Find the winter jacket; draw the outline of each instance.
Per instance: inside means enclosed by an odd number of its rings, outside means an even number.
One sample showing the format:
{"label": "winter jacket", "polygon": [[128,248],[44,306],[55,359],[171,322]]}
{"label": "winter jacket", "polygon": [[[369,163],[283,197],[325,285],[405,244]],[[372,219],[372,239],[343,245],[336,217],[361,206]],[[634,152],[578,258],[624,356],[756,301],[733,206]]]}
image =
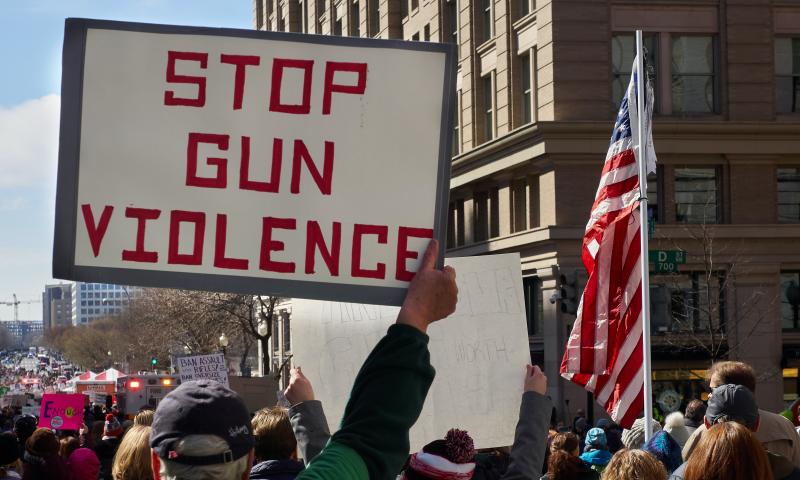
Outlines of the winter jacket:
{"label": "winter jacket", "polygon": [[29,452],[25,452],[23,459],[23,471],[22,480],[72,480],[72,476],[64,460],[58,455],[54,455],[47,457],[42,457],[30,454]]}
{"label": "winter jacket", "polygon": [[282,460],[269,460],[258,463],[251,470],[249,480],[294,480],[299,473],[304,470],[304,464],[295,460],[287,459]]}
{"label": "winter jacket", "polygon": [[298,449],[301,457],[307,465],[320,453],[327,443],[331,436],[328,425],[321,402],[317,400],[311,400],[291,406],[288,413],[295,437],[297,441]]}
{"label": "winter jacket", "polygon": [[[754,432],[756,437],[766,450],[789,459],[795,467],[800,467],[800,437],[794,429],[794,425],[783,416],[762,410],[758,410],[760,419],[758,431]],[[683,459],[687,460],[703,434],[708,429],[702,424],[691,436],[684,447],[682,453]]]}
{"label": "winter jacket", "polygon": [[120,438],[114,437],[109,437],[102,440],[95,446],[94,450],[100,462],[100,480],[113,480],[112,473],[113,459],[121,442]]}
{"label": "winter jacket", "polygon": [[584,452],[579,458],[589,465],[591,469],[601,473],[613,456],[608,450],[602,450],[592,449]]}

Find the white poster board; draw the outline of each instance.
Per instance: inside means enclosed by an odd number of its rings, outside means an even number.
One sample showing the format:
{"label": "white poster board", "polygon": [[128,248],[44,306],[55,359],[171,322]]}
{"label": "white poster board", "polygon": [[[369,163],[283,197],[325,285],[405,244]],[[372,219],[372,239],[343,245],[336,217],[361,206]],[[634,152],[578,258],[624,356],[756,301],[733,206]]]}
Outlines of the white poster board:
{"label": "white poster board", "polygon": [[[456,269],[459,298],[456,312],[447,319],[435,323],[429,328],[431,361],[437,373],[421,415],[411,432],[411,445],[414,450],[444,435],[451,427],[468,430],[478,449],[511,445],[518,416],[526,365],[530,362],[530,358],[519,255],[509,254],[445,259]],[[399,309],[395,307],[303,300],[292,301],[292,341],[293,365],[302,367],[303,372],[311,381],[317,398],[321,400],[332,432],[338,428],[354,379],[364,360],[394,322]]]}
{"label": "white poster board", "polygon": [[177,357],[177,365],[176,365],[181,382],[194,380],[207,379],[215,380],[230,388],[229,384],[227,367],[223,353]]}
{"label": "white poster board", "polygon": [[399,304],[430,237],[439,238],[443,257],[448,197],[455,46],[436,42],[405,42],[373,39],[68,19],[65,33],[54,268],[54,277],[75,280],[391,304]]}

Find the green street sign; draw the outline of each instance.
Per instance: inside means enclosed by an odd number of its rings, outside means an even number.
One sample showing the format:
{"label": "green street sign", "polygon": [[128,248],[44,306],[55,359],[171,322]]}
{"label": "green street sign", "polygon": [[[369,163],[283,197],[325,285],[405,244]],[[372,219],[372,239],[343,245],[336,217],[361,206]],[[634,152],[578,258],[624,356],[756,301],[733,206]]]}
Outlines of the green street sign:
{"label": "green street sign", "polygon": [[655,265],[654,273],[674,273],[678,271],[678,265],[686,263],[686,252],[678,250],[652,250],[648,252],[649,256],[649,261]]}

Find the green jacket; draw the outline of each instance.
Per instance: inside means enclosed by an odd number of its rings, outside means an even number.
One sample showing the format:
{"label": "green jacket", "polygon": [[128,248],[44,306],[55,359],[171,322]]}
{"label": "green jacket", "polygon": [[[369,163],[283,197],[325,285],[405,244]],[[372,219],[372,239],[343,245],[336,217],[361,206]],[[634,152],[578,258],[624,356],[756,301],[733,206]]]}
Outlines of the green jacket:
{"label": "green jacket", "polygon": [[356,377],[339,431],[335,433],[326,447],[296,479],[301,480],[384,480],[393,480],[402,468],[410,451],[409,430],[418,418],[436,372],[431,365],[428,347],[428,336],[413,327],[405,325],[393,325],[367,358]]}

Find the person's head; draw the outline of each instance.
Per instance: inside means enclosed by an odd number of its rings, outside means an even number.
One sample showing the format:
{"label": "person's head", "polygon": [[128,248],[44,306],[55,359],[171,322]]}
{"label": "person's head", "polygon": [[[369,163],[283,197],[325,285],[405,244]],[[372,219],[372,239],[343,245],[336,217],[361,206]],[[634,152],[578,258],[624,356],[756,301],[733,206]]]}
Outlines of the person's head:
{"label": "person's head", "polygon": [[736,361],[721,361],[713,364],[709,370],[709,385],[712,390],[722,385],[729,384],[742,385],[748,388],[751,392],[755,393],[756,389],[756,377],[754,369],[749,365],[745,363]]}
{"label": "person's head", "polygon": [[708,405],[704,419],[707,427],[720,423],[729,421],[738,422],[753,431],[757,431],[759,423],[759,411],[752,392],[742,385],[727,384],[716,387],[709,396]]}
{"label": "person's head", "polygon": [[103,433],[103,437],[112,437],[117,438],[123,435],[123,428],[115,415],[110,413],[106,415],[104,424]]}
{"label": "person's head", "polygon": [[435,478],[449,478],[454,477],[466,479],[472,478],[476,465],[474,461],[475,451],[473,439],[469,435],[467,431],[456,429],[450,429],[444,439],[436,440],[424,446],[422,450],[411,455],[399,478],[403,480],[421,480]]}
{"label": "person's head", "polygon": [[255,458],[259,461],[288,459],[294,457],[296,453],[297,443],[286,408],[276,407],[259,410],[251,420],[252,429],[255,440]]}
{"label": "person's head", "polygon": [[588,450],[592,449],[597,450],[602,450],[607,449],[607,440],[605,432],[602,428],[595,427],[590,429],[587,433],[585,441],[585,448]]}
{"label": "person's head", "polygon": [[135,480],[147,478],[152,478],[152,473],[149,442],[150,434],[150,427],[142,425],[133,425],[126,433],[123,437],[121,442],[114,457],[112,468],[112,475],[115,480]]}
{"label": "person's head", "polygon": [[[645,418],[637,418],[634,422],[630,429],[626,429],[623,431],[621,440],[625,448],[630,449],[641,449],[645,442]],[[653,418],[651,426],[651,432],[653,435],[662,429],[661,424]]]}
{"label": "person's head", "polygon": [[550,450],[550,454],[548,458],[548,472],[555,478],[569,478],[574,475],[580,470],[581,462],[578,456],[580,452],[580,440],[578,436],[570,432],[556,434],[551,441]]}
{"label": "person's head", "polygon": [[665,430],[662,430],[654,435],[645,445],[642,450],[649,453],[661,463],[662,463],[668,473],[672,473],[683,463],[680,444]]}
{"label": "person's head", "polygon": [[33,432],[33,434],[26,440],[26,449],[29,454],[36,456],[46,458],[53,456],[58,455],[60,446],[60,442],[52,430],[45,428],[39,428]]}
{"label": "person's head", "polygon": [[69,458],[70,454],[74,451],[80,447],[80,442],[78,438],[74,436],[67,436],[60,439],[60,444],[59,453],[61,457],[65,459]]}
{"label": "person's head", "polygon": [[706,405],[702,400],[694,399],[688,403],[687,407],[686,407],[684,416],[686,421],[696,427],[703,423],[703,419],[705,415],[706,409]]}
{"label": "person's head", "polygon": [[146,409],[139,412],[134,418],[134,425],[151,426],[153,421],[154,414],[154,410],[150,409]]}
{"label": "person's head", "polygon": [[251,430],[249,413],[243,401],[236,393],[213,380],[186,381],[164,397],[155,412],[150,438],[152,470],[156,479],[170,480],[180,478],[227,480],[247,479],[253,459],[254,439]]}
{"label": "person's head", "polygon": [[663,464],[657,460],[654,456],[644,450],[622,449],[615,454],[603,471],[601,480],[667,480],[668,474]]}
{"label": "person's head", "polygon": [[689,438],[690,434],[686,427],[684,415],[680,411],[676,411],[669,414],[665,419],[663,430],[670,435],[681,448],[685,445]]}
{"label": "person's head", "polygon": [[0,435],[0,476],[3,476],[9,470],[17,470],[19,473],[20,464],[17,440],[14,434],[10,432],[6,432],[1,434]]}
{"label": "person's head", "polygon": [[[74,480],[95,480],[99,477],[100,469],[100,462],[94,451],[88,448],[79,448],[72,452],[67,461],[68,466],[72,474]],[[138,477],[141,478],[152,478],[152,474],[150,477]]]}
{"label": "person's head", "polygon": [[713,426],[702,435],[687,463],[683,480],[772,480],[772,472],[768,458],[763,447],[748,428],[736,422],[724,422]]}
{"label": "person's head", "polygon": [[38,421],[33,415],[23,415],[17,419],[14,424],[14,432],[20,444],[24,445],[27,440],[34,432],[37,428]]}

